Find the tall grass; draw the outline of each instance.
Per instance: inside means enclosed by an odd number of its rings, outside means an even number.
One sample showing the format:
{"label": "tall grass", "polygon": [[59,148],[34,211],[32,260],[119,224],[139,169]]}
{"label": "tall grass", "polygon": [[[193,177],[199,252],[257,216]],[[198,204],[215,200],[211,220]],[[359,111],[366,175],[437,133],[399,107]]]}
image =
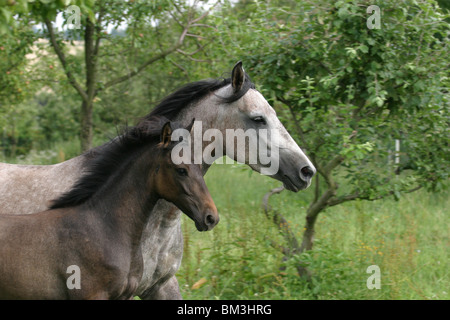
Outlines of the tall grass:
{"label": "tall grass", "polygon": [[[187,217],[183,216],[183,231],[185,244],[183,261],[177,276],[184,299],[448,299],[450,285],[449,268],[449,234],[448,215],[449,199],[447,194],[433,194],[422,190],[405,196],[398,201],[390,198],[373,202],[355,201],[329,208],[318,217],[314,250],[286,261],[273,243],[285,244],[275,225],[266,218],[261,207],[261,200],[264,194],[281,183],[255,173],[251,174],[239,166],[214,165],[206,176],[207,183],[221,216],[221,221],[211,232],[203,233],[197,232],[193,223]],[[312,196],[312,188],[296,194],[286,191],[271,198],[270,205],[286,217],[292,229],[301,241],[306,209]],[[381,273],[381,289],[368,289],[366,283],[371,274],[365,272],[370,265],[378,265]],[[298,259],[305,263],[313,275],[310,285],[299,278],[294,267]]]}

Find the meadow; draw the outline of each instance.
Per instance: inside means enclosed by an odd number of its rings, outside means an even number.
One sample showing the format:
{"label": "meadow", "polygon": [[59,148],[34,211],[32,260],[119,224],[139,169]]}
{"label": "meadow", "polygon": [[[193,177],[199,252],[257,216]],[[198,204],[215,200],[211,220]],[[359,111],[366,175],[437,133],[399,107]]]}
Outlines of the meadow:
{"label": "meadow", "polygon": [[[314,250],[285,261],[280,251],[272,245],[273,241],[283,244],[283,238],[274,224],[265,217],[261,204],[263,195],[273,188],[280,186],[280,182],[252,172],[241,165],[216,165],[207,172],[206,181],[221,216],[221,222],[210,232],[199,234],[188,217],[183,217],[184,253],[182,265],[177,275],[184,299],[421,299],[449,299],[450,278],[449,273],[449,231],[448,216],[449,198],[447,193],[435,194],[422,190],[403,196],[397,201],[392,198],[375,201],[354,201],[326,209],[317,219]],[[283,214],[300,241],[303,230],[306,209],[312,197],[312,188],[296,193],[285,191],[270,198],[271,207]],[[367,280],[372,274],[365,271],[372,265],[377,265],[380,269],[381,289],[367,289]],[[298,277],[295,267],[296,258],[306,265],[313,275],[310,284]]]}

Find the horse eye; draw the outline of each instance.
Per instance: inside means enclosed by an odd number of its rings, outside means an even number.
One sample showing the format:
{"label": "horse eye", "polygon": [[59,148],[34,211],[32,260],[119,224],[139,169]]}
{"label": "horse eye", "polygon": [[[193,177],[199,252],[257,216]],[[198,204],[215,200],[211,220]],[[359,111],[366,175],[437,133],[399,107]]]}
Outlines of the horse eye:
{"label": "horse eye", "polygon": [[179,175],[183,176],[187,176],[188,174],[186,169],[184,168],[177,168],[176,170]]}
{"label": "horse eye", "polygon": [[264,117],[260,116],[255,116],[257,117],[252,118],[253,121],[259,124],[263,124],[264,126],[266,123],[266,119],[265,121]]}

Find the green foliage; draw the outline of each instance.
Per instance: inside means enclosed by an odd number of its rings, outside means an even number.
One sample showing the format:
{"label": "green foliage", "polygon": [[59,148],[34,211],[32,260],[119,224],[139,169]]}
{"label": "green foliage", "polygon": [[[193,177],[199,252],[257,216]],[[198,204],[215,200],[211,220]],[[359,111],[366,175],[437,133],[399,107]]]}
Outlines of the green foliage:
{"label": "green foliage", "polygon": [[[30,83],[25,74],[26,72],[26,60],[25,56],[30,52],[30,47],[34,39],[33,33],[25,23],[15,28],[12,34],[2,35],[2,40],[0,44],[0,113],[6,113],[10,110],[11,106],[24,100],[29,95]],[[4,124],[0,122],[0,126]]]}
{"label": "green foliage", "polygon": [[53,20],[59,11],[65,9],[71,5],[75,5],[79,7],[81,11],[93,18],[94,18],[92,8],[94,4],[94,0],[38,0],[34,1],[26,0],[0,0],[0,34],[7,34],[13,30],[17,26],[17,22],[14,16],[18,15],[22,17],[25,16],[31,17],[37,21],[42,21],[43,17]]}
{"label": "green foliage", "polygon": [[[17,135],[27,135],[30,141],[40,141],[33,147],[41,148],[81,134],[83,108],[79,107],[86,98],[80,91],[93,92],[87,101],[92,105],[94,140],[104,141],[115,135],[118,127],[134,123],[141,116],[148,113],[157,102],[182,84],[199,79],[206,73],[210,76],[216,66],[222,63],[199,64],[214,32],[214,27],[206,23],[192,26],[191,20],[202,15],[204,11],[200,5],[196,7],[183,1],[121,1],[113,0],[100,2],[86,1],[37,1],[30,3],[9,27],[10,33],[4,36],[12,39],[11,45],[3,53],[6,57],[4,67],[9,76],[0,80],[5,89],[0,91],[8,100],[0,105],[0,124],[5,124],[2,142],[5,156],[14,156],[20,148],[19,154],[28,152],[34,145],[30,144],[23,145],[23,140],[17,139]],[[38,120],[28,119],[37,125],[39,134],[30,136],[28,132],[18,132],[16,126],[7,126],[9,117],[6,108],[14,109],[25,97],[15,97],[22,92],[28,94],[29,117],[36,116],[36,108]],[[55,51],[46,28],[30,30],[28,38],[18,33],[20,24],[33,27],[47,19],[54,20],[56,14],[63,12],[63,30],[54,27],[54,40],[65,62],[55,55]],[[98,46],[96,54],[88,60],[95,63],[96,67],[88,68],[86,64],[84,40],[87,17],[95,23],[93,44]],[[65,28],[71,13],[65,13],[64,9],[72,3],[80,7],[82,28]],[[190,29],[183,42],[182,50],[177,55],[174,46],[178,44],[184,28],[189,25]],[[23,54],[11,55],[17,48],[16,39],[28,40],[23,47]],[[9,71],[15,64],[15,59],[24,66],[19,70],[22,77],[12,77],[20,73]],[[27,62],[23,55],[32,51],[35,56],[25,69]],[[224,68],[218,66],[216,74],[223,72]],[[32,87],[24,90],[23,82]],[[74,90],[74,82],[82,90]],[[175,53],[170,55],[164,50],[171,50]],[[74,125],[78,125],[77,133],[73,131]],[[51,93],[42,96],[42,90]],[[35,93],[31,88],[40,91],[33,97]],[[152,57],[156,57],[154,62],[150,61]]]}
{"label": "green foliage", "polygon": [[[261,85],[264,95],[271,97],[276,107],[282,111],[288,126],[319,168],[324,167],[330,159],[339,154],[345,157],[341,168],[347,168],[347,177],[354,187],[350,194],[359,194],[361,198],[374,199],[393,192],[395,184],[405,186],[397,190],[405,190],[411,185],[412,179],[400,184],[392,177],[394,169],[387,161],[389,146],[394,139],[402,139],[402,159],[409,162],[410,175],[414,177],[415,183],[432,188],[448,177],[446,161],[449,153],[448,140],[448,54],[449,25],[444,20],[446,16],[433,1],[384,1],[381,5],[381,29],[370,29],[366,27],[368,1],[298,1],[294,10],[257,2],[258,9],[252,19],[250,31],[254,41],[247,47],[251,61],[251,71]],[[373,165],[382,161],[383,165]]]}

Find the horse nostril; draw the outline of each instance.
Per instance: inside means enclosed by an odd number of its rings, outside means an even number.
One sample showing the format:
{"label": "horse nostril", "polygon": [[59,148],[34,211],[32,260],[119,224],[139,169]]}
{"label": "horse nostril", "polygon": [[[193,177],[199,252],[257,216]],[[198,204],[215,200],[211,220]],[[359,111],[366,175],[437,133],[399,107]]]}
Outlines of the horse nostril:
{"label": "horse nostril", "polygon": [[214,225],[216,222],[216,221],[213,215],[210,214],[206,216],[206,224],[210,226]]}
{"label": "horse nostril", "polygon": [[310,166],[305,166],[300,170],[302,178],[304,178],[306,180],[311,179],[315,172]]}

